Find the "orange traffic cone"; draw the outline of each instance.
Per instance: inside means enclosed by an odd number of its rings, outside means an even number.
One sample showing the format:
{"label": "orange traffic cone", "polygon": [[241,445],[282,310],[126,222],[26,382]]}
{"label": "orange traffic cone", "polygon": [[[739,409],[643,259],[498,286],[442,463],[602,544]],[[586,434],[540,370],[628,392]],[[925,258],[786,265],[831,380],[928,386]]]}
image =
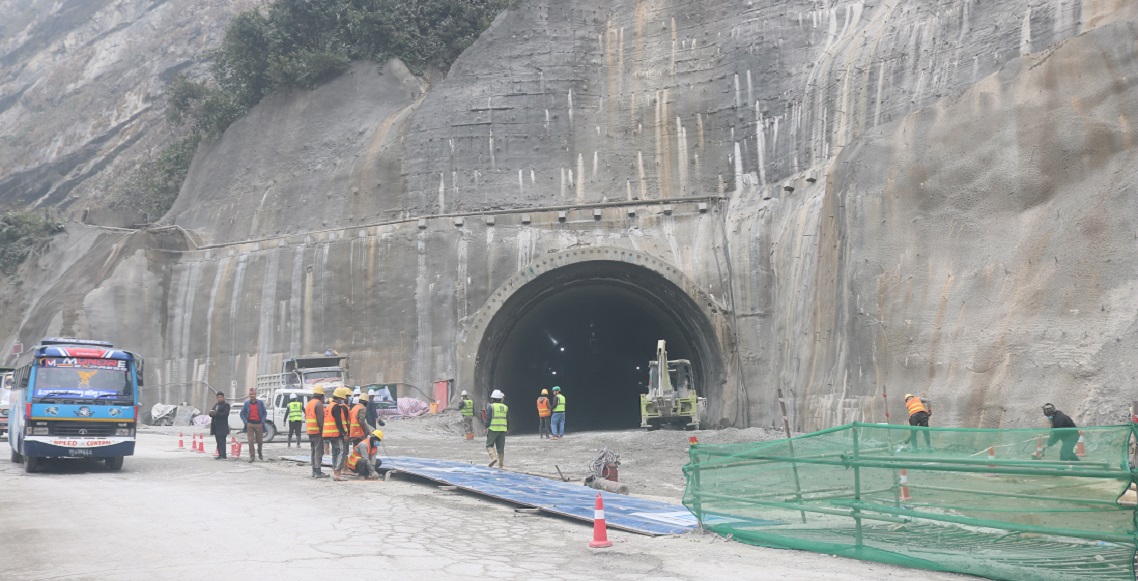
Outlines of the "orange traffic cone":
{"label": "orange traffic cone", "polygon": [[1035,452],[1032,458],[1038,460],[1043,458],[1043,448],[1042,443],[1043,437],[1041,435],[1037,437],[1037,447]]}
{"label": "orange traffic cone", "polygon": [[900,487],[898,500],[901,502],[911,501],[911,498],[908,486],[907,472],[906,469],[902,469],[900,476]]}
{"label": "orange traffic cone", "polygon": [[699,443],[698,438],[695,436],[690,436],[689,439],[689,446],[696,445]]}
{"label": "orange traffic cone", "polygon": [[607,528],[605,520],[602,496],[599,492],[596,497],[594,519],[594,540],[588,544],[590,548],[604,548],[611,547],[612,543],[607,538]]}
{"label": "orange traffic cone", "polygon": [[184,449],[183,437],[183,433],[180,432],[179,434],[178,449]]}
{"label": "orange traffic cone", "polygon": [[994,468],[996,467],[994,463],[995,457],[994,447],[989,447],[988,450],[989,468]]}
{"label": "orange traffic cone", "polygon": [[198,434],[197,452],[200,453],[204,453],[204,436],[200,434]]}
{"label": "orange traffic cone", "polygon": [[233,456],[237,455],[237,451],[238,445],[236,438],[232,437],[231,439],[229,456]]}
{"label": "orange traffic cone", "polygon": [[1076,457],[1082,458],[1086,456],[1086,453],[1084,444],[1083,435],[1082,431],[1079,431],[1079,438],[1077,442],[1076,451]]}
{"label": "orange traffic cone", "polygon": [[234,455],[234,460],[238,460],[241,458],[243,443],[239,441],[238,440],[236,447],[236,452]]}

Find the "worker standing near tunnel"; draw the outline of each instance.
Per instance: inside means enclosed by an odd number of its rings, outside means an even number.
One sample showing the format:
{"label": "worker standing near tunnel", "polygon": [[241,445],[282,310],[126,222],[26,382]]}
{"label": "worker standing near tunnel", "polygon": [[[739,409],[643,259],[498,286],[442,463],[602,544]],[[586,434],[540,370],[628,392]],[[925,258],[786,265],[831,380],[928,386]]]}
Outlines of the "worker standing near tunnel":
{"label": "worker standing near tunnel", "polygon": [[461,391],[460,409],[465,436],[465,440],[473,440],[474,436],[473,419],[475,403],[470,398],[466,390]]}
{"label": "worker standing near tunnel", "polygon": [[548,397],[549,393],[547,389],[542,389],[539,397],[536,402],[539,418],[539,438],[550,438],[551,411],[550,401]]}
{"label": "worker standing near tunnel", "polygon": [[506,433],[508,429],[508,406],[503,403],[504,393],[496,389],[491,393],[491,403],[487,404],[485,412],[487,427],[486,449],[491,459],[489,466],[494,467],[496,463],[499,468],[504,468],[504,453]]}
{"label": "worker standing near tunnel", "polygon": [[553,386],[553,393],[551,401],[552,408],[551,421],[551,439],[561,439],[564,435],[566,401],[564,395],[562,395],[560,386]]}

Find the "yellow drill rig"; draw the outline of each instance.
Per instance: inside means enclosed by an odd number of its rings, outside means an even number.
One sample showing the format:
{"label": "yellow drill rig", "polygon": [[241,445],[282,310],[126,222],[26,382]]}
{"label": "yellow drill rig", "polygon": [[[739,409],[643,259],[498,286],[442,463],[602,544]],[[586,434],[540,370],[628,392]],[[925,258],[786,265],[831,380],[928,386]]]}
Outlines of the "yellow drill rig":
{"label": "yellow drill rig", "polygon": [[642,427],[651,430],[667,427],[699,429],[699,403],[703,398],[698,398],[690,361],[685,359],[668,360],[664,340],[658,340],[656,359],[649,363],[649,390],[647,394],[641,394],[641,407]]}

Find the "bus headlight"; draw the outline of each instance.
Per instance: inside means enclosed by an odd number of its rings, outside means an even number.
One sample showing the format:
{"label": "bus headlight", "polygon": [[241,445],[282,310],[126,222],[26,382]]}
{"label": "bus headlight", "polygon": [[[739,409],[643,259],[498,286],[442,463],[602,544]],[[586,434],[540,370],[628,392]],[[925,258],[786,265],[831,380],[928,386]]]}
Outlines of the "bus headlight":
{"label": "bus headlight", "polygon": [[114,431],[116,436],[126,436],[128,437],[132,435],[130,428],[118,428]]}

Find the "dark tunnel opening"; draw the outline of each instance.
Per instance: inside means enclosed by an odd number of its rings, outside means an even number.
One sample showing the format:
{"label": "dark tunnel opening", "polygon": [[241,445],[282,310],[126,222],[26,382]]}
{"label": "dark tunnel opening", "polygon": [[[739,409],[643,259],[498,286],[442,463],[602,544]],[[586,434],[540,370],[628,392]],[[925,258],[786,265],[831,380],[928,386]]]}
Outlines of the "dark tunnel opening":
{"label": "dark tunnel opening", "polygon": [[649,361],[654,358],[658,339],[666,340],[669,359],[690,359],[701,396],[707,396],[713,383],[717,382],[722,365],[712,327],[695,302],[674,283],[646,268],[622,262],[596,261],[572,264],[541,275],[517,291],[492,320],[480,346],[476,377],[483,399],[495,388],[503,391],[510,409],[511,433],[535,433],[539,425],[535,402],[541,390],[560,385],[567,401],[565,432],[635,428],[640,426],[640,393],[647,393]]}

